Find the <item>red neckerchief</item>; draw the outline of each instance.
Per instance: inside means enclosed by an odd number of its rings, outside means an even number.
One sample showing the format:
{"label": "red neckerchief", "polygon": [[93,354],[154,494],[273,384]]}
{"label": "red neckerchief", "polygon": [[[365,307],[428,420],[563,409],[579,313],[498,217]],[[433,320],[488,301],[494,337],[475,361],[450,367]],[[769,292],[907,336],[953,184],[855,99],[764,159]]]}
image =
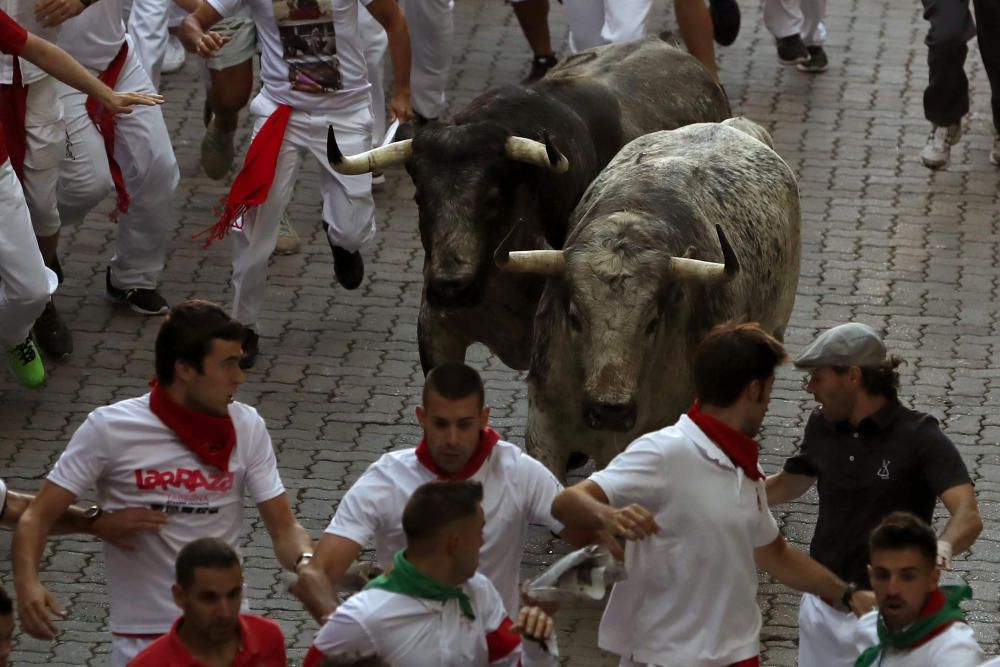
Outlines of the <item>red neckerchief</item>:
{"label": "red neckerchief", "polygon": [[[114,156],[115,151],[116,119],[114,114],[102,106],[96,98],[88,96],[85,107],[87,114],[99,131],[102,137],[112,178],[116,192],[116,206],[110,215],[110,219],[116,221],[119,215],[127,212],[130,204],[130,198],[127,192],[122,171]],[[112,89],[116,86],[128,54],[128,45],[126,41],[121,47],[118,53],[105,70],[98,75],[98,79]]]}
{"label": "red neckerchief", "polygon": [[24,178],[23,171],[26,154],[26,114],[28,87],[23,85],[18,57],[14,57],[13,64],[12,84],[0,84],[0,123],[3,129],[3,138],[12,167],[19,181],[23,182]]}
{"label": "red neckerchief", "polygon": [[230,416],[220,417],[200,412],[179,404],[154,380],[149,403],[151,411],[169,428],[173,431],[185,446],[203,462],[227,473],[230,458],[236,443],[236,431]]}
{"label": "red neckerchief", "polygon": [[[936,588],[928,597],[919,615],[921,618],[929,616],[941,610],[944,606],[946,602],[946,598],[940,588]],[[956,620],[951,620],[939,626],[911,646],[908,650],[911,650],[928,642],[943,632],[953,624]]]}
{"label": "red neckerchief", "polygon": [[752,480],[763,480],[764,476],[760,471],[758,466],[759,446],[754,439],[732,428],[716,418],[702,412],[700,401],[696,400],[686,414],[705,434],[719,446],[732,462],[736,466],[742,469],[747,477]]}
{"label": "red neckerchief", "polygon": [[416,449],[416,456],[419,462],[441,479],[456,480],[466,480],[476,474],[488,457],[499,440],[499,433],[488,427],[481,431],[479,443],[476,451],[462,469],[454,473],[448,473],[440,469],[434,461],[424,437]]}
{"label": "red neckerchief", "polygon": [[221,239],[226,235],[236,219],[244,215],[249,209],[259,206],[265,202],[272,186],[280,150],[292,110],[291,106],[280,104],[267,119],[250,144],[241,170],[234,180],[225,202],[224,208],[218,221],[212,226],[197,233],[194,237],[207,233],[208,236],[204,244],[206,248],[215,240]]}

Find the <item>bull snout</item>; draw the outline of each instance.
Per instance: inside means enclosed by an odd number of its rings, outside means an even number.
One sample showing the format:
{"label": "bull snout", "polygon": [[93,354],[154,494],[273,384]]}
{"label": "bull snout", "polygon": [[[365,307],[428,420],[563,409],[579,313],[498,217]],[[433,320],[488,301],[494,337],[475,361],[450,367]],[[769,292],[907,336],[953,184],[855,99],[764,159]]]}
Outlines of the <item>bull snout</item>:
{"label": "bull snout", "polygon": [[620,403],[589,402],[584,405],[584,420],[589,428],[597,430],[627,431],[633,428],[636,421],[636,406],[634,402]]}
{"label": "bull snout", "polygon": [[435,279],[429,281],[427,287],[427,294],[428,300],[432,306],[442,308],[469,307],[477,305],[481,299],[477,282],[474,276],[457,278]]}

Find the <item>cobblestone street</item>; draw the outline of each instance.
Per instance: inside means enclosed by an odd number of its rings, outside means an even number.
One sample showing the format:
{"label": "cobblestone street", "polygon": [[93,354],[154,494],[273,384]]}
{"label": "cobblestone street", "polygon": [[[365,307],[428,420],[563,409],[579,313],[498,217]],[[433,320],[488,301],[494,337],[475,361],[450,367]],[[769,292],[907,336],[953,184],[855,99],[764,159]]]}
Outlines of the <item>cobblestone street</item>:
{"label": "cobblestone street", "polygon": [[[955,557],[955,570],[974,587],[969,619],[988,655],[1000,651],[1000,367],[998,170],[987,161],[992,141],[988,84],[973,40],[966,69],[972,82],[972,110],[948,168],[934,174],[921,165],[918,155],[929,129],[920,105],[927,77],[925,33],[919,2],[830,0],[828,14],[830,70],[812,76],[780,65],[758,5],[743,1],[743,30],[733,46],[720,50],[720,75],[735,110],[770,129],[778,152],[798,175],[802,202],[803,261],[797,300],[785,343],[796,353],[822,328],[857,319],[884,333],[889,350],[905,358],[903,402],[937,416],[960,449],[976,483],[985,528],[971,554]],[[416,445],[421,433],[413,414],[423,384],[415,337],[423,263],[411,182],[403,169],[392,170],[376,195],[378,234],[364,252],[367,276],[361,288],[350,293],[337,286],[321,222],[317,168],[305,163],[288,215],[304,240],[301,254],[273,258],[261,329],[261,354],[238,398],[257,407],[268,423],[284,479],[300,521],[318,538],[343,492],[381,452]],[[75,336],[76,352],[69,362],[48,364],[48,387],[27,391],[0,373],[0,474],[13,489],[36,490],[77,426],[97,406],[145,392],[153,373],[152,343],[161,319],[139,317],[104,300],[104,270],[113,248],[114,226],[106,217],[111,200],[81,227],[64,230],[61,257],[67,280],[55,298]],[[213,211],[232,178],[217,183],[204,176],[199,163],[203,94],[199,62],[191,55],[183,71],[164,76],[165,112],[183,177],[175,199],[177,221],[161,289],[171,303],[194,296],[229,304],[229,247],[224,241],[205,250],[190,236],[215,221]],[[104,629],[107,607],[100,544],[94,540],[65,538],[50,542],[42,577],[69,613],[54,644],[19,638],[11,664],[106,665],[109,636]],[[514,83],[525,74],[530,55],[509,5],[497,0],[457,0],[451,111],[492,86]],[[299,664],[318,628],[289,593],[255,509],[247,508],[246,571],[252,608],[280,622],[289,641],[292,664]],[[794,449],[812,404],[793,368],[782,369],[762,438],[765,470],[773,473]],[[521,444],[527,411],[525,379],[478,346],[467,360],[483,372],[494,427],[508,440]],[[763,665],[795,666],[798,595],[763,578],[759,598],[764,615]],[[560,645],[567,664],[584,667],[618,664],[595,646],[600,608],[583,606],[560,611]],[[788,539],[807,545],[815,519],[815,494],[774,510]],[[524,558],[525,576],[554,560],[558,546],[538,529]],[[550,21],[556,46],[564,53],[566,31],[562,5],[552,2]],[[10,532],[0,533],[0,581],[13,593],[9,557]],[[650,30],[674,29],[672,7],[658,0]],[[244,154],[250,128],[244,116],[237,155]]]}

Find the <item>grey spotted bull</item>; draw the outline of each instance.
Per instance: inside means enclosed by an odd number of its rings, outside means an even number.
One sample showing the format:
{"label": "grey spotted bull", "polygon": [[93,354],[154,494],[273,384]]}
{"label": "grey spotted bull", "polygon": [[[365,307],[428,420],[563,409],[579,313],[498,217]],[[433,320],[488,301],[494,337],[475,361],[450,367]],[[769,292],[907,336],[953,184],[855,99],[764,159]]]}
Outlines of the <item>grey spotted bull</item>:
{"label": "grey spotted bull", "polygon": [[501,263],[507,271],[549,276],[536,316],[529,377],[528,451],[561,477],[585,455],[602,468],[635,437],[672,423],[692,402],[693,386],[688,367],[694,351],[711,326],[727,321],[755,321],[781,339],[791,314],[798,280],[800,256],[800,215],[797,183],[787,164],[771,149],[767,132],[743,118],[697,125],[643,136],[624,147],[589,188],[574,212],[564,250],[513,252]]}
{"label": "grey spotted bull", "polygon": [[562,248],[570,213],[590,183],[623,145],[644,134],[698,122],[723,120],[731,114],[724,93],[695,58],[653,37],[636,42],[597,48],[568,59],[531,87],[511,86],[485,92],[447,124],[433,122],[419,129],[414,139],[345,158],[331,140],[329,148],[331,166],[342,173],[356,174],[405,162],[416,188],[420,235],[425,252],[424,283],[418,326],[420,357],[425,372],[441,362],[463,360],[469,344],[483,342],[508,366],[524,371],[529,365],[533,318],[545,280],[533,275],[500,274],[491,257],[501,242],[512,249]]}

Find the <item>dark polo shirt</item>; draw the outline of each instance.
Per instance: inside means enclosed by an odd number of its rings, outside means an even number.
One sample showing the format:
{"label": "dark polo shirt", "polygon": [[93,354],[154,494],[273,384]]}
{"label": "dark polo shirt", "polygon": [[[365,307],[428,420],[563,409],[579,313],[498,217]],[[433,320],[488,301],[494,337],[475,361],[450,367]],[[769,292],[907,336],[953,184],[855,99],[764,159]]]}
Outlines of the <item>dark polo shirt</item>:
{"label": "dark polo shirt", "polygon": [[972,482],[956,447],[942,432],[935,417],[903,407],[897,400],[860,422],[856,430],[847,421],[833,424],[826,421],[818,409],[810,416],[798,454],[785,461],[784,469],[788,473],[816,477],[819,497],[819,511],[810,555],[842,578],[865,588],[870,588],[867,573],[869,535],[885,516],[895,511],[908,511],[931,523],[937,498],[951,487]]}

